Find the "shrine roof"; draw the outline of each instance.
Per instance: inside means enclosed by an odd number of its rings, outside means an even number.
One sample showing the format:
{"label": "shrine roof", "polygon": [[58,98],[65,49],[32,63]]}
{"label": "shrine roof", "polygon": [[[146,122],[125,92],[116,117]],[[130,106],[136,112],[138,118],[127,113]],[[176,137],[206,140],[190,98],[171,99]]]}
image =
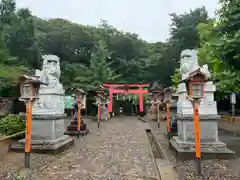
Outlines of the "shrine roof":
{"label": "shrine roof", "polygon": [[173,93],[174,91],[175,93],[175,91],[174,87],[170,86],[165,88],[164,87],[164,92],[169,91]]}
{"label": "shrine roof", "polygon": [[22,74],[21,76],[20,74],[19,81],[20,82],[25,81],[36,84],[46,84],[44,83],[41,81],[40,82],[40,78],[37,76],[32,76],[24,74]]}
{"label": "shrine roof", "polygon": [[192,78],[198,75],[202,76],[204,79],[204,81],[208,81],[210,79],[203,73],[202,73],[200,68],[198,68],[198,69],[190,73],[188,77],[180,81],[181,84],[181,82],[185,82],[191,80],[192,80]]}
{"label": "shrine roof", "polygon": [[83,89],[77,88],[73,91],[77,92],[75,91],[79,91],[80,93],[84,93],[85,95],[85,91]]}

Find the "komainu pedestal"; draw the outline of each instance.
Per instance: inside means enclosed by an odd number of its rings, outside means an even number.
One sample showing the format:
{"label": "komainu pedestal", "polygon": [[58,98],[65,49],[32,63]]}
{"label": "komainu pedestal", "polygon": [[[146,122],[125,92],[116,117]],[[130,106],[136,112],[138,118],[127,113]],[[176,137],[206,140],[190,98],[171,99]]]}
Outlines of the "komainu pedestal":
{"label": "komainu pedestal", "polygon": [[[218,137],[218,120],[220,120],[220,116],[218,115],[216,101],[214,101],[214,93],[216,90],[216,88],[212,81],[204,83],[204,97],[201,101],[199,107],[200,134],[201,148],[201,153],[204,158],[215,158],[222,157],[224,158],[233,157],[234,152],[228,149],[225,143],[221,142]],[[174,136],[170,141],[170,145],[175,149],[178,154],[180,159],[186,159],[195,157],[195,143],[193,115],[193,107],[191,102],[187,98],[187,92],[185,83],[179,83],[177,92],[178,96],[177,109],[177,113],[175,117],[177,121],[178,129],[178,136]],[[187,56],[182,56],[180,70],[182,67],[182,80],[187,77],[189,73],[199,67],[196,57],[196,52],[192,53],[191,50],[187,50],[181,55],[189,55]],[[207,66],[205,65],[202,73],[211,74],[207,70]]]}
{"label": "komainu pedestal", "polygon": [[[32,125],[31,148],[31,152],[44,153],[57,153],[74,144],[74,140],[69,136],[64,134],[65,126],[64,101],[63,97],[65,92],[62,86],[59,81],[60,75],[60,69],[59,58],[54,55],[47,55],[43,56],[43,60],[44,58],[42,70],[36,70],[36,76],[40,77],[41,81],[48,85],[41,85],[39,91],[39,98],[35,103],[33,107],[32,114]],[[24,151],[25,139],[21,139],[23,140],[19,140],[17,144],[12,144],[11,149],[13,151]]]}

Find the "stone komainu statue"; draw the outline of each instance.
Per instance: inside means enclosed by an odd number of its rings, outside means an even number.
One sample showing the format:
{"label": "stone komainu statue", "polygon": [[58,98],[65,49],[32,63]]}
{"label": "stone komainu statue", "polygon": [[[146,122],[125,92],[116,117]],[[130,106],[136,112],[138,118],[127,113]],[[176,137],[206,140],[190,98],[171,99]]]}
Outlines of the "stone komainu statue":
{"label": "stone komainu statue", "polygon": [[59,80],[60,78],[61,73],[60,68],[60,59],[55,55],[44,55],[43,57],[42,55],[43,61],[42,70],[36,70],[35,75],[39,77],[42,82],[44,82],[44,84],[40,85],[39,93],[39,97],[33,107],[33,114],[64,114],[64,96],[65,92],[62,85]]}
{"label": "stone komainu statue", "polygon": [[180,63],[180,68],[181,78],[182,80],[187,78],[189,75],[191,73],[195,71],[200,68],[202,73],[203,73],[208,77],[210,77],[210,73],[207,65],[203,65],[202,69],[199,65],[197,55],[197,50],[193,50],[187,49],[181,52]]}
{"label": "stone komainu statue", "polygon": [[45,83],[47,85],[40,85],[45,87],[44,88],[40,88],[40,90],[52,90],[56,93],[64,93],[64,91],[62,85],[59,81],[61,75],[60,66],[60,58],[55,55],[44,55],[42,56],[43,60],[42,70],[36,70],[36,76],[39,76],[41,81]]}

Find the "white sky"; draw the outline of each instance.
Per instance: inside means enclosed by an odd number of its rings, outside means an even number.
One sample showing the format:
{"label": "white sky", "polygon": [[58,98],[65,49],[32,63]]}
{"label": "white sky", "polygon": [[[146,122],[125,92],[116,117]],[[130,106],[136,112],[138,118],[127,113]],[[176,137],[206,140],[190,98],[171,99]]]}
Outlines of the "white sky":
{"label": "white sky", "polygon": [[28,7],[32,12],[35,15],[42,18],[64,18],[80,24],[97,26],[100,22],[100,18],[106,20],[112,25],[120,30],[139,34],[141,38],[150,42],[165,41],[169,36],[169,26],[171,22],[168,14],[175,12],[178,14],[205,5],[211,17],[213,15],[215,10],[218,6],[218,0],[120,0],[74,0],[69,0],[65,1],[61,0],[16,0],[18,8],[24,7]]}

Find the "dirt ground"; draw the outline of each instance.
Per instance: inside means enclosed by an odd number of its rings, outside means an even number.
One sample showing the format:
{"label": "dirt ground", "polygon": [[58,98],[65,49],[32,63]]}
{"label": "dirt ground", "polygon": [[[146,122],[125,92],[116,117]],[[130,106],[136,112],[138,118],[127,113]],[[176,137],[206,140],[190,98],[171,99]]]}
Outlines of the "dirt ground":
{"label": "dirt ground", "polygon": [[[36,180],[86,180],[157,180],[159,177],[155,162],[151,151],[150,150],[147,136],[143,123],[135,118],[123,118],[119,117],[108,121],[102,122],[98,130],[96,122],[92,122],[91,120],[85,120],[91,132],[86,136],[75,140],[75,145],[70,149],[56,156],[33,154],[31,156],[31,165],[32,171],[27,179]],[[24,155],[15,153],[7,153],[1,157],[0,167],[0,179],[3,180],[12,179],[17,176],[19,171],[23,168],[23,162]]]}
{"label": "dirt ground", "polygon": [[224,129],[235,134],[236,136],[240,136],[240,122],[238,119],[236,122],[229,124],[228,121],[224,120],[221,120],[218,122],[219,128]]}
{"label": "dirt ground", "polygon": [[[91,132],[85,137],[75,140],[75,145],[68,150],[57,155],[51,155],[31,154],[31,174],[27,179],[36,180],[66,180],[70,179],[73,180],[77,179],[86,180],[151,180],[158,179],[158,172],[150,150],[144,126],[147,124],[140,121],[135,118],[129,117],[119,117],[108,121],[102,122],[99,131],[96,123],[89,120],[85,120]],[[240,180],[240,158],[229,160],[206,160],[202,161],[203,171],[203,176],[198,177],[195,172],[195,161],[188,161],[180,162],[174,157],[174,153],[168,148],[168,141],[164,134],[167,130],[167,126],[166,122],[161,122],[161,127],[160,131],[161,137],[157,138],[160,142],[167,157],[171,163],[174,169],[178,174],[180,180]],[[8,145],[11,141],[0,142],[0,180],[15,180],[19,173],[24,167],[24,154],[20,153],[8,152]],[[221,141],[225,142],[230,149],[237,152],[239,156],[240,148],[239,137],[227,132],[219,130],[219,137]],[[152,128],[158,131],[156,122],[152,121],[149,124]],[[226,127],[222,123],[220,127]]]}
{"label": "dirt ground", "polygon": [[[156,122],[153,122],[153,121],[148,124],[156,131],[157,131],[161,132],[158,138],[163,148],[163,149],[174,169],[178,174],[179,178],[179,180],[240,180],[240,158],[233,159],[229,160],[220,160],[216,159],[208,160],[202,160],[202,166],[203,176],[200,177],[196,175],[196,167],[195,162],[194,160],[188,161],[178,161],[175,157],[175,153],[171,150],[169,148],[168,141],[164,134],[165,133],[166,135],[167,129],[167,122],[161,122],[161,127],[160,131],[158,130]],[[223,134],[225,133],[219,135],[220,140],[227,144],[228,148],[229,148],[234,151],[234,150],[238,150],[240,149],[240,145],[234,136],[227,134]]]}

